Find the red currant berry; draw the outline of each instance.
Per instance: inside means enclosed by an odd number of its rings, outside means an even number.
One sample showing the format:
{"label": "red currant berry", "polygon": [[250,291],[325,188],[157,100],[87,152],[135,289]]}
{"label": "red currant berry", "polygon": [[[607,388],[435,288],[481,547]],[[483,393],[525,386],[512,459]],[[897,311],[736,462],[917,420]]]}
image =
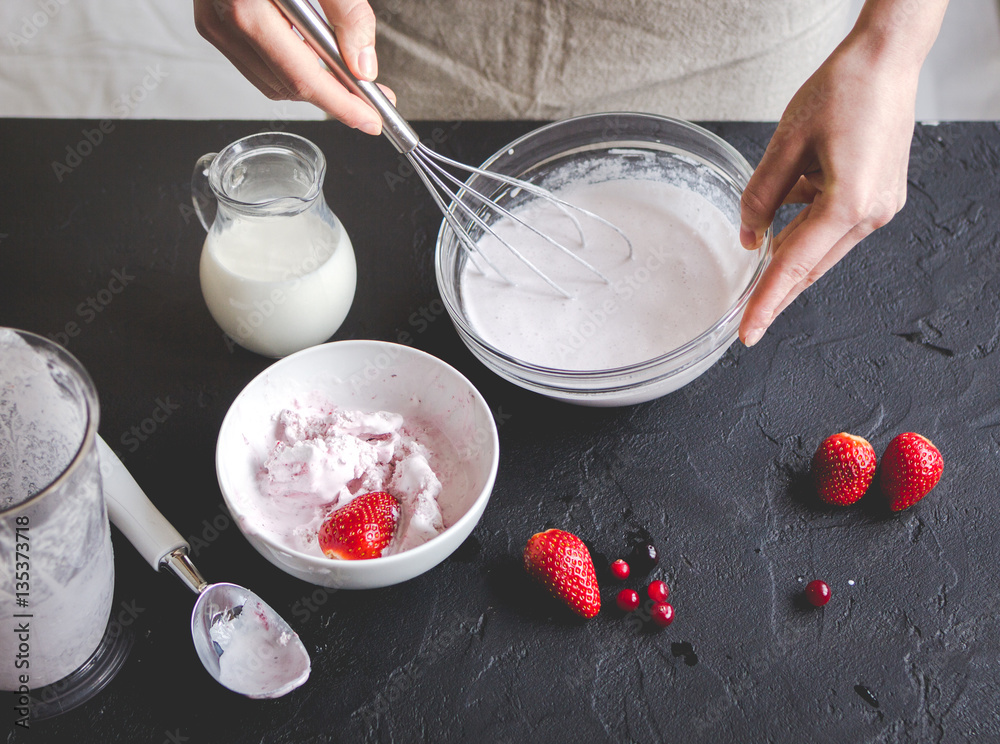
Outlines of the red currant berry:
{"label": "red currant berry", "polygon": [[635,590],[629,589],[622,589],[618,594],[616,600],[617,605],[623,612],[631,612],[637,609],[640,603],[638,594]]}
{"label": "red currant berry", "polygon": [[621,559],[617,559],[610,566],[610,570],[613,576],[619,580],[623,580],[627,578],[630,572],[630,568],[627,562]]}
{"label": "red currant berry", "polygon": [[674,619],[674,609],[669,603],[663,602],[654,604],[650,611],[650,615],[653,622],[659,627],[664,628],[670,625]]}
{"label": "red currant berry", "polygon": [[659,603],[665,602],[669,594],[669,589],[665,582],[659,580],[655,580],[649,584],[647,591],[648,595],[654,602]]}
{"label": "red currant berry", "polygon": [[805,587],[805,595],[808,601],[816,607],[820,607],[828,603],[831,597],[831,591],[828,585],[822,580],[813,580]]}

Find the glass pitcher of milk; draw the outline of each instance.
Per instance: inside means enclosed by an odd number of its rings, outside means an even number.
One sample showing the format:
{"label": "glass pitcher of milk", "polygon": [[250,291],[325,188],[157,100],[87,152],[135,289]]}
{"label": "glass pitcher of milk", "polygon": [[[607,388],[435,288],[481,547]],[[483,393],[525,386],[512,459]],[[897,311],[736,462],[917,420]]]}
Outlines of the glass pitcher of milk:
{"label": "glass pitcher of milk", "polygon": [[267,132],[251,135],[230,144],[220,152],[206,154],[197,161],[192,179],[192,197],[196,213],[207,232],[200,260],[200,284],[208,309],[219,326],[239,345],[266,356],[281,357],[329,339],[341,325],[352,304],[356,286],[356,263],[352,244],[342,224],[325,203],[322,188],[327,164],[322,153],[311,141],[290,133]]}

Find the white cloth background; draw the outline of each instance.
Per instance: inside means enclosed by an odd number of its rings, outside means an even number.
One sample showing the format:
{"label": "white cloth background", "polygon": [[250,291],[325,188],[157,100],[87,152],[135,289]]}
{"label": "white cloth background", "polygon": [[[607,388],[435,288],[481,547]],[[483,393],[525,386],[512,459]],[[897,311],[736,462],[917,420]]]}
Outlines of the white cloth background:
{"label": "white cloth background", "polygon": [[[0,0],[0,116],[75,117],[118,117],[200,119],[320,119],[323,113],[305,104],[269,101],[244,79],[219,52],[195,32],[190,0]],[[1000,119],[1000,17],[997,0],[952,0],[938,41],[923,71],[917,110],[918,119]],[[439,0],[397,0],[427,9]],[[380,0],[382,12],[393,12],[392,0]],[[384,59],[381,64],[385,78],[396,77]],[[751,118],[749,111],[739,109],[736,118]],[[851,0],[853,17],[862,0]],[[383,33],[393,25],[385,18]],[[506,0],[493,0],[497,6],[506,6]],[[707,7],[717,0],[700,0]]]}
{"label": "white cloth background", "polygon": [[793,94],[845,36],[850,25],[851,0],[528,0],[432,0],[371,0],[379,22],[380,80],[396,90],[401,111],[410,118],[559,118],[580,113],[626,110],[650,112],[690,119],[777,120]]}
{"label": "white cloth background", "polygon": [[1,0],[0,5],[0,115],[110,118],[143,118],[322,119],[324,114],[308,104],[270,101],[245,80],[220,52],[199,36],[195,28],[191,0]]}

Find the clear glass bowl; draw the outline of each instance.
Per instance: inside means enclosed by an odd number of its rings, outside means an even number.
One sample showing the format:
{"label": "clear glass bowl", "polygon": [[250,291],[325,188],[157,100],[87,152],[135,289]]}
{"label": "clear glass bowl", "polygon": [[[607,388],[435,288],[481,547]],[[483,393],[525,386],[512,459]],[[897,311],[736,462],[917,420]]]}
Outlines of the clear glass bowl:
{"label": "clear glass bowl", "polygon": [[[711,201],[739,231],[741,194],[753,171],[741,154],[715,134],[688,122],[632,112],[581,116],[540,127],[503,148],[484,163],[481,168],[495,171],[555,190],[582,173],[598,173],[609,170],[594,167],[609,159],[635,161],[637,178],[653,179],[694,190]],[[651,400],[678,389],[708,370],[736,338],[743,310],[768,261],[771,234],[768,230],[761,246],[751,254],[734,241],[730,260],[748,262],[748,283],[711,327],[682,346],[667,349],[647,361],[609,369],[574,371],[545,367],[525,362],[482,340],[470,322],[463,300],[462,279],[468,255],[445,220],[438,235],[435,260],[436,277],[444,304],[463,342],[482,363],[502,377],[522,387],[559,400],[590,406],[622,406]],[[466,182],[509,210],[530,197],[476,174]],[[477,229],[470,217],[459,221],[476,237]]]}

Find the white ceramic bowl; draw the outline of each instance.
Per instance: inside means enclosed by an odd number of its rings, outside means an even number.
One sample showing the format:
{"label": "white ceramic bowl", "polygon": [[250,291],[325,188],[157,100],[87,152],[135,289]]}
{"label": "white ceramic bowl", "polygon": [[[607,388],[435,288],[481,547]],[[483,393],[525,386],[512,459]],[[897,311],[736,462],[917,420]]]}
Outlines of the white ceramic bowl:
{"label": "white ceramic bowl", "polygon": [[[436,357],[409,347],[380,341],[352,340],[328,343],[303,350],[271,365],[245,387],[231,405],[220,429],[216,454],[216,467],[221,492],[241,531],[255,548],[272,563],[293,576],[320,586],[357,589],[382,587],[408,580],[436,566],[460,546],[477,524],[489,500],[499,463],[499,442],[494,419],[483,397],[462,374]],[[320,391],[332,404],[346,409],[370,411],[387,410],[436,425],[455,446],[469,473],[468,487],[458,496],[456,512],[462,514],[445,531],[427,542],[401,553],[369,560],[336,560],[310,555],[287,548],[255,527],[244,505],[257,494],[257,475],[262,455],[274,441],[274,415],[301,396]]]}
{"label": "white ceramic bowl", "polygon": [[[542,126],[504,147],[484,163],[482,168],[522,179],[541,186],[556,189],[581,171],[600,181],[604,163],[636,161],[639,180],[655,180],[695,191],[709,199],[733,226],[734,235],[739,234],[741,194],[753,171],[740,153],[715,134],[688,122],[654,115],[631,113],[610,113],[581,116]],[[437,282],[446,308],[464,343],[481,362],[502,377],[522,387],[562,401],[589,406],[619,406],[635,404],[663,396],[689,383],[715,363],[737,337],[738,326],[748,299],[767,264],[771,238],[769,229],[757,251],[747,252],[734,240],[724,259],[745,268],[747,280],[726,309],[706,331],[677,348],[665,348],[651,359],[617,368],[573,371],[535,365],[512,355],[482,339],[471,322],[462,295],[463,272],[469,255],[445,220],[438,235],[435,263]],[[467,182],[507,208],[514,208],[527,194],[475,175]],[[471,218],[462,218],[463,226],[476,235]]]}

